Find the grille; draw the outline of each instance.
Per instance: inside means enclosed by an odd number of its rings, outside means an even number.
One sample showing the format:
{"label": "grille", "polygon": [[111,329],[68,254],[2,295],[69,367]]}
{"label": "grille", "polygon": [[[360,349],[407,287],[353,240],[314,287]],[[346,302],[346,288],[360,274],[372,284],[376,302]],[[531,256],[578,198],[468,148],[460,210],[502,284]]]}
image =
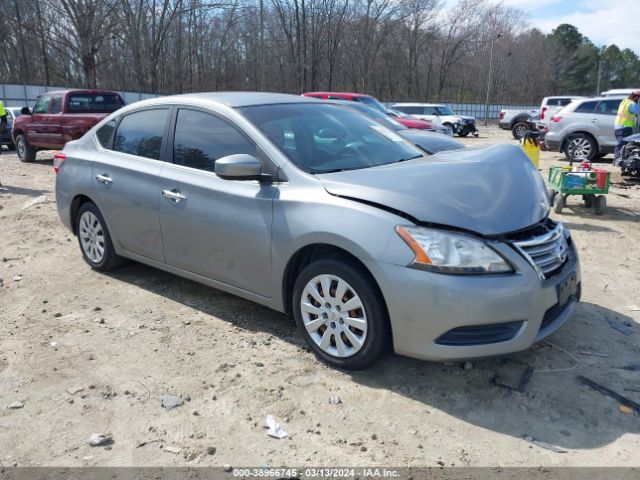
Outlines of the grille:
{"label": "grille", "polygon": [[523,321],[512,321],[503,323],[479,325],[458,327],[447,332],[436,339],[436,344],[451,346],[462,346],[481,345],[502,342],[510,340],[515,336],[522,326]]}
{"label": "grille", "polygon": [[551,224],[544,233],[537,233],[530,237],[514,241],[513,244],[518,251],[531,263],[538,272],[542,278],[548,278],[558,271],[565,263],[569,254],[569,246],[565,237],[564,230],[561,223],[556,224]]}

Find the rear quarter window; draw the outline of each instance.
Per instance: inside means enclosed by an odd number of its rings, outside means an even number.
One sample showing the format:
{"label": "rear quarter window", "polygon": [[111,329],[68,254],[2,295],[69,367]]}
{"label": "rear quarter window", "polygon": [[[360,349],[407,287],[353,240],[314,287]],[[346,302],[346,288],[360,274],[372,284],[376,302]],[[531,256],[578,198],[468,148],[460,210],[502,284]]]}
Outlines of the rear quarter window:
{"label": "rear quarter window", "polygon": [[110,149],[112,148],[112,141],[117,121],[114,119],[108,122],[97,130],[96,137],[99,143],[103,148]]}

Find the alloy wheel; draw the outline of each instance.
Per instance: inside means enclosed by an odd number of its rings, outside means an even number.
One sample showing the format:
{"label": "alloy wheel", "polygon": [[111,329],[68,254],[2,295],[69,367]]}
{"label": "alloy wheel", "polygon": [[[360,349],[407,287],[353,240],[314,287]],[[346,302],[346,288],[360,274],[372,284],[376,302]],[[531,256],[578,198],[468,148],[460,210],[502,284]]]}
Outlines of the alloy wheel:
{"label": "alloy wheel", "polygon": [[321,350],[330,355],[337,357],[350,357],[360,351],[364,344],[367,336],[367,315],[362,301],[355,290],[343,279],[335,275],[323,274],[310,279],[303,290],[300,301],[300,308],[304,325],[310,337]]}
{"label": "alloy wheel", "polygon": [[523,125],[518,125],[515,129],[515,136],[519,139],[521,139],[524,135],[527,130],[527,128]]}
{"label": "alloy wheel", "polygon": [[85,211],[80,218],[79,223],[79,237],[83,252],[91,262],[98,264],[103,260],[105,252],[105,237],[104,230],[97,216],[89,211]]}
{"label": "alloy wheel", "polygon": [[580,160],[589,158],[591,152],[592,146],[590,142],[587,138],[583,137],[577,137],[569,140],[569,151],[572,158]]}
{"label": "alloy wheel", "polygon": [[21,158],[25,158],[26,154],[26,147],[23,139],[19,139],[17,143],[17,152],[19,157]]}

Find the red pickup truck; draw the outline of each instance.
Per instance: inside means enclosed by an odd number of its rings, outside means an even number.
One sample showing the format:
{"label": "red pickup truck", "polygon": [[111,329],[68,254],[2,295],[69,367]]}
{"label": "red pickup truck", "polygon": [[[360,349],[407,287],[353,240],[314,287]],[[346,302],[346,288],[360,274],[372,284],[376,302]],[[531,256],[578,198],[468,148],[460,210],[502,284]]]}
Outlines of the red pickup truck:
{"label": "red pickup truck", "polygon": [[26,107],[22,108],[21,115],[14,120],[12,130],[12,136],[19,159],[23,162],[30,162],[35,160],[37,151],[43,149],[61,149],[69,141],[77,139],[110,113],[124,106],[124,102],[121,96],[116,92],[105,90],[66,90],[48,92],[38,98],[32,112]]}

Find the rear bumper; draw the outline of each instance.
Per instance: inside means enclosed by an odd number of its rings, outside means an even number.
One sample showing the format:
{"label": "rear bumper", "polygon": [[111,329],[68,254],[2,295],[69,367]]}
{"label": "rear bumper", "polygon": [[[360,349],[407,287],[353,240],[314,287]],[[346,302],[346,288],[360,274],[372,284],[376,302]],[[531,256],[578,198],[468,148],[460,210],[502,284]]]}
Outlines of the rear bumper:
{"label": "rear bumper", "polygon": [[511,129],[511,125],[510,122],[504,122],[500,121],[498,124],[499,128],[506,130],[510,130]]}
{"label": "rear bumper", "polygon": [[[464,276],[438,274],[395,265],[377,263],[368,266],[378,281],[385,298],[390,316],[394,349],[399,354],[426,360],[449,360],[496,356],[526,350],[535,342],[554,332],[568,320],[580,296],[580,268],[576,252],[572,246],[572,254],[559,273],[543,281],[525,259],[513,251],[507,256],[516,267],[517,273],[506,275]],[[470,341],[463,345],[443,344],[442,339],[456,333],[451,330],[488,326],[498,324],[518,326],[505,341],[504,335],[499,341],[487,343]],[[571,278],[578,286],[578,293],[560,306],[557,286]],[[512,249],[505,245],[505,251]]]}
{"label": "rear bumper", "polygon": [[552,151],[561,151],[563,141],[556,133],[551,131],[547,131],[544,136],[543,140],[547,150]]}

